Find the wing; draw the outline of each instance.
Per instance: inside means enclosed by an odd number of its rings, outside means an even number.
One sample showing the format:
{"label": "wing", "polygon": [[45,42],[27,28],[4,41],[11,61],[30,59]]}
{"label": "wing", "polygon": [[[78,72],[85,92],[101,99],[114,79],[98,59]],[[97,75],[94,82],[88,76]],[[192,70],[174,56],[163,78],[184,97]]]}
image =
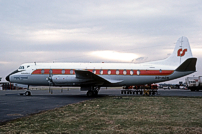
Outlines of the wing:
{"label": "wing", "polygon": [[81,79],[85,79],[97,84],[101,85],[105,83],[110,84],[119,83],[123,81],[124,80],[117,80],[107,79],[99,76],[89,71],[83,70],[75,70],[76,78]]}

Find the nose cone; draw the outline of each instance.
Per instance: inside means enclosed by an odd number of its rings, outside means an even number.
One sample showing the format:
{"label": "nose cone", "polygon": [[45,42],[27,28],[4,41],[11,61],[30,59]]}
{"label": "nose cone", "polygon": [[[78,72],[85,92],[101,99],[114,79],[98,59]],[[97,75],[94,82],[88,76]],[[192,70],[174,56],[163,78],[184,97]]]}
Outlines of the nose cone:
{"label": "nose cone", "polygon": [[8,77],[11,75],[7,75],[9,76],[6,76],[6,80],[10,82],[10,78]]}
{"label": "nose cone", "polygon": [[16,70],[14,71],[6,77],[6,80],[10,82],[10,75],[20,72],[17,70]]}

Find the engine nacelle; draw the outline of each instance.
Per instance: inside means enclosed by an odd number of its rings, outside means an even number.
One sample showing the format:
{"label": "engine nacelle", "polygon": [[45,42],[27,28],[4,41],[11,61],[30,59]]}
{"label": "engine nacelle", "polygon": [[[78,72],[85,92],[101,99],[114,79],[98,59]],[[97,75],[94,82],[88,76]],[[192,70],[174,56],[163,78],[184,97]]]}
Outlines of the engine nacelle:
{"label": "engine nacelle", "polygon": [[52,78],[53,83],[68,83],[71,82],[69,83],[74,82],[78,82],[78,79],[74,76],[76,75],[53,75]]}
{"label": "engine nacelle", "polygon": [[78,83],[81,84],[81,83],[89,81],[88,79],[79,79],[75,77],[77,76],[73,75],[53,75],[52,78],[52,82],[56,84],[67,84],[67,83],[71,85],[73,84],[73,85],[77,83],[78,85]]}

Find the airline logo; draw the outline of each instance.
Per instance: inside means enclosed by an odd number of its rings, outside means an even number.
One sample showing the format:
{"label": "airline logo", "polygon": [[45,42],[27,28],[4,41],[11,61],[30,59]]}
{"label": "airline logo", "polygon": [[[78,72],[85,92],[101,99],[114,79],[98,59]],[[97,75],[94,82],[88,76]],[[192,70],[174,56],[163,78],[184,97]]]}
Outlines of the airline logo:
{"label": "airline logo", "polygon": [[177,53],[177,56],[181,56],[180,57],[184,56],[187,51],[187,49],[181,50],[183,49],[179,49]]}

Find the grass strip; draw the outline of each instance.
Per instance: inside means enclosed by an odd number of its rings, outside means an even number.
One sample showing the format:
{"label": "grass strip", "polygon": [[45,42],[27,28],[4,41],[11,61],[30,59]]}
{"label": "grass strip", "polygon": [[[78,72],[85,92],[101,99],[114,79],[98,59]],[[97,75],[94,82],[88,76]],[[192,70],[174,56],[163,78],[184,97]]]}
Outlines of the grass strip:
{"label": "grass strip", "polygon": [[75,104],[68,105],[63,107],[28,116],[12,121],[0,126],[0,133],[202,133],[202,97],[195,98],[181,97],[103,97],[82,102]]}

